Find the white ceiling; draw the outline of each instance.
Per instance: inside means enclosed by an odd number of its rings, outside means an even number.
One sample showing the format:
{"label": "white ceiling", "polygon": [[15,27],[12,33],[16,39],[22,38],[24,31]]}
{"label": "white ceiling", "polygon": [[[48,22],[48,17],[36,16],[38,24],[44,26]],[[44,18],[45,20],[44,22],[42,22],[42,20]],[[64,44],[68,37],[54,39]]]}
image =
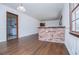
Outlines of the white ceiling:
{"label": "white ceiling", "polygon": [[[61,14],[62,9],[64,4],[62,3],[23,3],[23,6],[26,8],[26,12],[24,13],[28,14],[28,15],[40,20],[53,20],[58,19]],[[8,3],[4,4],[12,8],[16,9],[19,4],[15,3]]]}

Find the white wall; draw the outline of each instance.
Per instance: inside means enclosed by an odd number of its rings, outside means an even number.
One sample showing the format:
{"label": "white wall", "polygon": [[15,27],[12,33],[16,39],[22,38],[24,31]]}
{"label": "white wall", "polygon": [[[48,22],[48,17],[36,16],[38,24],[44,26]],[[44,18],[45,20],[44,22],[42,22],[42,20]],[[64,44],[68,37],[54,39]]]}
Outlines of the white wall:
{"label": "white wall", "polygon": [[20,27],[19,32],[19,37],[21,37],[29,35],[34,34],[38,32],[39,22],[38,20],[31,17],[27,15],[23,14],[19,14],[19,21],[20,19],[19,24],[19,29]]}
{"label": "white wall", "polygon": [[6,27],[6,19],[5,21],[6,17],[5,19],[6,13],[5,15],[5,10],[4,6],[1,6],[0,4],[0,42],[3,41],[7,40],[6,39],[6,29],[5,31]]}
{"label": "white wall", "polygon": [[69,4],[65,4],[63,9],[62,16],[62,20],[63,26],[65,26],[66,27],[65,32],[65,44],[70,54],[74,55],[75,54],[79,54],[79,38],[74,36],[70,34],[69,33],[69,29],[70,25],[69,20]]}
{"label": "white wall", "polygon": [[38,28],[36,27],[39,27],[39,21],[38,20],[27,15],[19,12],[8,7],[4,5],[1,5],[0,3],[0,42],[5,41],[6,41],[6,13],[7,11],[18,15],[19,17],[19,37],[23,37],[26,36],[37,33]]}
{"label": "white wall", "polygon": [[49,20],[45,21],[41,21],[41,22],[46,24],[44,25],[47,27],[59,26],[59,20]]}

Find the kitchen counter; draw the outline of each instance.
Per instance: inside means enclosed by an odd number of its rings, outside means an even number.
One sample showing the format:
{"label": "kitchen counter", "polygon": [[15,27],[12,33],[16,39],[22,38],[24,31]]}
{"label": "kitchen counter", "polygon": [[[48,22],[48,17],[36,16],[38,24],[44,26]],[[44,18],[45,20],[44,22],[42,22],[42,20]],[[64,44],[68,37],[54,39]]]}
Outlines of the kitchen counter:
{"label": "kitchen counter", "polygon": [[64,43],[64,39],[65,27],[63,26],[59,26],[57,27],[38,27],[39,29],[39,40],[44,41],[53,42],[60,43]]}

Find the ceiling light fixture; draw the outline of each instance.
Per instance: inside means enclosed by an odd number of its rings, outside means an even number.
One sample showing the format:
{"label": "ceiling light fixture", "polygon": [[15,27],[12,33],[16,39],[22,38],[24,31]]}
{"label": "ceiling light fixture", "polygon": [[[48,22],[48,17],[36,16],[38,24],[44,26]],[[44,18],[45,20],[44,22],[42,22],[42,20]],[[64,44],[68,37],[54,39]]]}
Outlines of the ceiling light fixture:
{"label": "ceiling light fixture", "polygon": [[18,11],[25,12],[26,10],[23,5],[24,4],[20,4],[17,8]]}

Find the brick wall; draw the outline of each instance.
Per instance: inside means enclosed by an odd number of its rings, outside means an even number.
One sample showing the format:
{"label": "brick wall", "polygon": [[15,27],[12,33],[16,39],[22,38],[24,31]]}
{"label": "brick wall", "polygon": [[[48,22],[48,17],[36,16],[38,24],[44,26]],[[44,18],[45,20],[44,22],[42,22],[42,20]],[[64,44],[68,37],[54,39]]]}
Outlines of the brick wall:
{"label": "brick wall", "polygon": [[43,28],[39,28],[39,40],[44,41],[53,42],[60,43],[64,43],[64,28],[53,28],[45,27],[41,27]]}

